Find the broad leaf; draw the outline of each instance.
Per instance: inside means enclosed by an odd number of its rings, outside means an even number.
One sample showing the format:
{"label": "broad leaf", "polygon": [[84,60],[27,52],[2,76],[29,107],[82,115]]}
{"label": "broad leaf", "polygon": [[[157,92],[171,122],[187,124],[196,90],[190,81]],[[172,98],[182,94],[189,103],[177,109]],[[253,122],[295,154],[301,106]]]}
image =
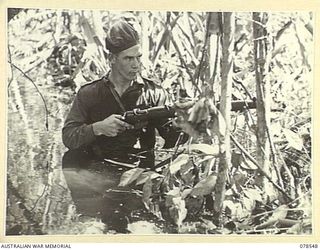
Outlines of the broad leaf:
{"label": "broad leaf", "polygon": [[302,150],[303,146],[303,141],[301,137],[296,133],[288,129],[283,129],[284,135],[285,133],[286,138],[288,141],[288,146],[294,148],[298,150]]}
{"label": "broad leaf", "polygon": [[225,200],[223,203],[223,207],[226,208],[228,208],[230,211],[231,218],[236,219],[238,219],[244,217],[244,211],[240,203],[237,203],[230,200]]}
{"label": "broad leaf", "polygon": [[195,185],[195,186],[192,190],[190,194],[192,196],[203,196],[212,193],[214,189],[216,183],[217,177],[218,176],[213,175],[209,175],[211,176],[208,176]]}
{"label": "broad leaf", "polygon": [[271,217],[269,217],[267,221],[258,226],[257,225],[257,229],[262,229],[273,226],[276,223],[280,220],[286,218],[288,211],[288,206],[286,205],[282,205],[275,209]]}
{"label": "broad leaf", "polygon": [[175,188],[171,190],[166,194],[165,205],[167,207],[169,207],[173,205],[173,198],[179,197],[181,196],[180,194],[180,190],[179,188]]}
{"label": "broad leaf", "polygon": [[138,178],[141,174],[141,173],[145,171],[145,169],[140,168],[136,168],[127,171],[123,173],[120,179],[120,182],[118,186],[122,187],[126,186],[130,184]]}
{"label": "broad leaf", "polygon": [[201,220],[205,225],[206,228],[211,229],[216,229],[217,227],[213,222],[204,218],[201,218]]}
{"label": "broad leaf", "polygon": [[172,199],[173,205],[169,208],[169,212],[170,216],[176,225],[180,227],[184,219],[186,218],[187,214],[187,210],[185,206],[185,202],[181,197],[177,197]]}
{"label": "broad leaf", "polygon": [[253,210],[255,202],[254,200],[244,197],[243,198],[242,203],[244,208],[248,211],[251,212]]}
{"label": "broad leaf", "polygon": [[190,157],[186,154],[182,154],[178,156],[172,163],[169,167],[170,171],[171,174],[175,174],[176,172],[180,170],[180,167],[188,162],[189,158]]}
{"label": "broad leaf", "polygon": [[152,182],[151,178],[148,178],[148,179],[145,183],[143,187],[143,195],[142,200],[144,204],[149,211],[150,207],[150,198],[152,195]]}
{"label": "broad leaf", "polygon": [[226,208],[228,208],[229,209],[231,214],[234,214],[234,211],[236,211],[236,206],[235,202],[234,202],[231,200],[225,200],[223,203],[223,207]]}
{"label": "broad leaf", "polygon": [[192,161],[189,161],[188,163],[181,166],[180,169],[181,178],[184,184],[185,185],[189,186],[193,186],[195,176],[193,172],[194,168],[194,165]]}
{"label": "broad leaf", "polygon": [[175,197],[180,196],[180,189],[179,188],[175,188],[173,189],[168,192],[167,193],[168,197],[170,194],[170,196],[174,196]]}
{"label": "broad leaf", "polygon": [[209,155],[213,155],[215,156],[219,155],[219,146],[217,145],[212,145],[201,143],[203,144],[192,144],[187,148],[191,151],[199,151]]}
{"label": "broad leaf", "polygon": [[277,220],[286,218],[288,211],[288,206],[286,205],[282,205],[280,206],[274,211],[272,215],[269,219],[270,220]]}
{"label": "broad leaf", "polygon": [[246,197],[250,198],[249,199],[257,201],[262,202],[262,196],[260,192],[258,190],[250,188],[246,188],[248,189],[243,189],[243,191]]}
{"label": "broad leaf", "polygon": [[183,190],[182,195],[181,193],[181,198],[184,199],[192,192],[192,189],[187,189]]}
{"label": "broad leaf", "polygon": [[148,179],[150,177],[151,179],[155,179],[159,177],[164,177],[164,176],[156,172],[152,171],[148,171],[143,173],[137,178],[136,185],[140,185],[145,183]]}
{"label": "broad leaf", "polygon": [[229,190],[228,188],[225,192],[225,196],[233,196],[234,194],[233,190],[231,187]]}

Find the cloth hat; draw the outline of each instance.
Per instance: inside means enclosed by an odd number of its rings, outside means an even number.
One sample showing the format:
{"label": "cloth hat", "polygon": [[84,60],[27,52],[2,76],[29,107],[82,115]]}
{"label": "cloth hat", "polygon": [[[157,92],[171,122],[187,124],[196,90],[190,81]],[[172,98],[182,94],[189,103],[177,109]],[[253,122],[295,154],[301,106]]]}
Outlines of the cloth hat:
{"label": "cloth hat", "polygon": [[133,27],[133,26],[126,22],[127,21],[120,21],[116,22],[110,29],[107,33],[106,39],[105,40],[106,44],[106,48],[112,53],[116,54],[129,48],[138,44],[139,42],[139,37],[138,33]]}

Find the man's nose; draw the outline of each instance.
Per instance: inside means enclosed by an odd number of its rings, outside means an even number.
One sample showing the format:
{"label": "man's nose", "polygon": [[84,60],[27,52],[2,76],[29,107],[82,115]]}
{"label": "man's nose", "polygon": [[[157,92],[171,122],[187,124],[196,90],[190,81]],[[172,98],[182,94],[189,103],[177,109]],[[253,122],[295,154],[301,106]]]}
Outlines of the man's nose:
{"label": "man's nose", "polygon": [[137,57],[133,59],[132,67],[135,68],[139,68],[140,64],[140,59],[141,58]]}

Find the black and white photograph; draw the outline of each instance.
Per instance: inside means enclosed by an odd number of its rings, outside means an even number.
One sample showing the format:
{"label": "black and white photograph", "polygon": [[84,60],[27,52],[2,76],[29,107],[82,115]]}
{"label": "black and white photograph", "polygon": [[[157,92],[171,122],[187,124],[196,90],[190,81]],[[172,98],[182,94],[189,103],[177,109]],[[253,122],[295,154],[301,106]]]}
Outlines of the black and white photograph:
{"label": "black and white photograph", "polygon": [[6,114],[6,131],[5,236],[63,235],[204,235],[235,236],[314,235],[313,201],[313,170],[312,137],[313,109],[314,59],[314,11],[274,11],[244,12],[180,11],[84,9],[16,8],[6,9]]}

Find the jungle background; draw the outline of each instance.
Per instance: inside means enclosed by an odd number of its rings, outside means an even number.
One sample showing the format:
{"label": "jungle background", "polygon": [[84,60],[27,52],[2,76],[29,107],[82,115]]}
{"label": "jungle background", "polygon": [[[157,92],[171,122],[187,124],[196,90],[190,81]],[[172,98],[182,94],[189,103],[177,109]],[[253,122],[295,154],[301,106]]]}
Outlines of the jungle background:
{"label": "jungle background", "polygon": [[[155,171],[137,168],[128,169],[124,166],[116,187],[110,191],[135,195],[132,199],[141,201],[145,207],[125,213],[127,233],[200,233],[223,234],[310,234],[312,230],[312,185],[311,166],[312,104],[311,100],[313,72],[313,14],[308,12],[150,12],[125,11],[119,12],[78,10],[28,9],[8,9],[7,39],[8,77],[7,86],[8,94],[7,127],[8,135],[6,235],[115,233],[120,232],[112,228],[98,216],[91,216],[79,213],[63,172],[61,160],[66,149],[61,142],[61,131],[64,120],[76,93],[83,84],[101,77],[110,69],[105,57],[104,40],[107,29],[116,19],[123,18],[132,23],[141,35],[143,75],[152,78],[169,92],[173,103],[178,103],[178,117],[174,122],[190,135],[188,143],[170,150],[161,150],[161,139],[155,151],[159,168]],[[245,109],[231,112],[231,101],[255,102],[257,109]],[[126,191],[117,188],[129,187]]]}

